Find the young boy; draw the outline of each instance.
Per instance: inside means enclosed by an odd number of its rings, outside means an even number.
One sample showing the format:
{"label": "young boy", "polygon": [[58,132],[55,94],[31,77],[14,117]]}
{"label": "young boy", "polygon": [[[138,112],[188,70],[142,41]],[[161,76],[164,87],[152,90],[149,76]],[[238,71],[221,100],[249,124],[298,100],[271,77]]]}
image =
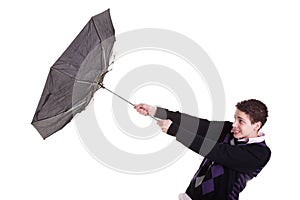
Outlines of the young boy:
{"label": "young boy", "polygon": [[260,101],[254,99],[250,99],[237,103],[234,118],[234,122],[222,121],[209,121],[178,112],[174,112],[158,107],[142,104],[135,105],[135,109],[142,115],[150,115],[162,119],[157,122],[163,132],[176,137],[176,140],[195,152],[205,157],[204,158],[198,170],[192,179],[185,193],[179,195],[179,200],[237,200],[241,191],[245,188],[247,181],[256,176],[268,162],[272,153],[265,142],[264,134],[259,131],[263,126],[267,120],[268,112],[266,105]]}

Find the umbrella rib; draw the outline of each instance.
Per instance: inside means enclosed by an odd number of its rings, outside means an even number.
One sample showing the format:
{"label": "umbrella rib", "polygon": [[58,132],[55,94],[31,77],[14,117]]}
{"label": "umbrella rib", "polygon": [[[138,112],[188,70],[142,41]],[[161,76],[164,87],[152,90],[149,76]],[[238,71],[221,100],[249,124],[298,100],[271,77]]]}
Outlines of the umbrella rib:
{"label": "umbrella rib", "polygon": [[102,38],[101,38],[96,25],[93,18],[91,18],[92,20],[92,22],[95,28],[96,32],[96,33],[98,36],[101,42],[102,42]]}
{"label": "umbrella rib", "polygon": [[65,75],[72,79],[76,82],[80,83],[84,83],[94,85],[98,85],[98,83],[96,82],[92,82],[84,80],[80,80],[73,77],[67,73],[65,73],[55,68],[51,68],[51,70],[53,70]]}
{"label": "umbrella rib", "polygon": [[83,80],[79,80],[75,79],[76,82],[80,83],[84,83],[94,85],[98,85],[98,83],[94,82],[85,81]]}

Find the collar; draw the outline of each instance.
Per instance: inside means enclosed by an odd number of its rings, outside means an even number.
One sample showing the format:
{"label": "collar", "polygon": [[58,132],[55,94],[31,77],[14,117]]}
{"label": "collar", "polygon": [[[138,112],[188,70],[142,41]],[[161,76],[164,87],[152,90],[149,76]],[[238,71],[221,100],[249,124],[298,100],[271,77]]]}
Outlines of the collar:
{"label": "collar", "polygon": [[263,142],[265,139],[265,134],[263,132],[259,132],[258,135],[258,137],[252,138],[244,138],[236,140],[239,142],[247,143],[245,144],[258,143]]}

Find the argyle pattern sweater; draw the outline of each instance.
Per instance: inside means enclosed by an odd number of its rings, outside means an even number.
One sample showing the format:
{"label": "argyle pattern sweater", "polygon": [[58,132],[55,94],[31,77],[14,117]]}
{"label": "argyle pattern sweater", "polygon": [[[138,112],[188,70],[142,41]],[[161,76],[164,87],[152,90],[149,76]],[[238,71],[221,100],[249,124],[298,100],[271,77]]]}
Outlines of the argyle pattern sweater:
{"label": "argyle pattern sweater", "polygon": [[239,143],[233,136],[231,132],[232,126],[232,122],[224,121],[210,121],[178,112],[174,112],[158,107],[156,113],[155,117],[162,119],[169,119],[173,122],[166,133],[177,138],[175,139],[195,152],[205,157],[204,158],[198,170],[192,179],[185,193],[193,200],[239,200],[239,194],[245,187],[247,182],[258,174],[269,161],[271,154],[270,150],[264,141],[257,143],[252,143],[248,144],[247,142]]}

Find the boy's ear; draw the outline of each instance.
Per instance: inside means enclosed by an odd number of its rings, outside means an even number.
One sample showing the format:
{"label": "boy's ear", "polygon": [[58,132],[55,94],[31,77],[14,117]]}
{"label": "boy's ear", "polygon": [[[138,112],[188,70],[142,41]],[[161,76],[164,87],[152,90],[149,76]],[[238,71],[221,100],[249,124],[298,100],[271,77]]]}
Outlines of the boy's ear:
{"label": "boy's ear", "polygon": [[255,131],[257,131],[261,128],[262,124],[260,121],[259,122],[255,122],[255,128],[254,126]]}

